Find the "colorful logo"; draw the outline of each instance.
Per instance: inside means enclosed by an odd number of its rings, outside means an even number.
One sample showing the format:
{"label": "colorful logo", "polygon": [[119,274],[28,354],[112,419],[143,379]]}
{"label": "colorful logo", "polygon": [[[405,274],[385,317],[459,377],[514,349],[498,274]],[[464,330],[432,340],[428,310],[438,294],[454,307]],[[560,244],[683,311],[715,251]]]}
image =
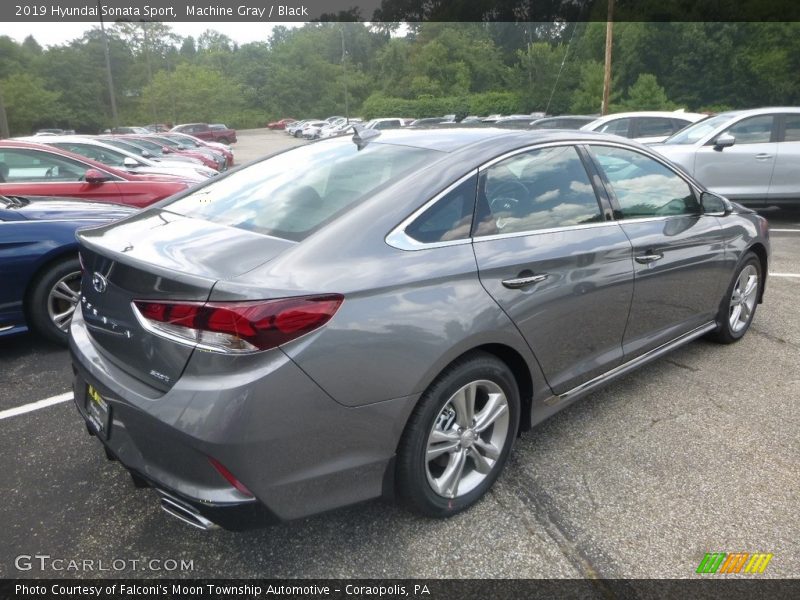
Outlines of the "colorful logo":
{"label": "colorful logo", "polygon": [[701,574],[719,574],[744,573],[755,574],[764,572],[768,564],[773,557],[772,553],[729,553],[718,552],[714,553],[706,553],[703,559],[697,568],[696,573]]}

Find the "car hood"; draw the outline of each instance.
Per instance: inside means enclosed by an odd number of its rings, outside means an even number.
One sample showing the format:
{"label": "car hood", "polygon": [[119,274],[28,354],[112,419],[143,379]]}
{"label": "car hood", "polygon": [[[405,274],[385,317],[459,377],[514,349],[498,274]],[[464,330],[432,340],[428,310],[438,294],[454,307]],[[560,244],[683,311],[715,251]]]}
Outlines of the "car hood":
{"label": "car hood", "polygon": [[23,218],[29,220],[63,220],[67,221],[100,219],[107,220],[117,220],[131,215],[137,212],[137,209],[117,204],[85,201],[58,197],[18,197],[23,205],[7,207]]}

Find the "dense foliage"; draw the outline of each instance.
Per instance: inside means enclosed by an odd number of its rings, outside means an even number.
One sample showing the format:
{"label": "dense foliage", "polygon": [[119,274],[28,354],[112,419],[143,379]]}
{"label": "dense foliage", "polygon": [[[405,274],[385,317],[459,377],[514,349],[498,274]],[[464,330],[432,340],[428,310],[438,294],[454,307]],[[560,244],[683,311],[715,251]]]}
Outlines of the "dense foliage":
{"label": "dense foliage", "polygon": [[[197,38],[177,36],[167,24],[118,23],[107,28],[110,56],[120,125],[201,121],[223,122],[235,127],[263,126],[271,118],[344,115],[346,86],[349,115],[370,118],[376,116],[424,117],[453,113],[482,114],[545,111],[551,114],[599,112],[602,90],[605,23],[589,23],[544,25],[532,23],[415,23],[400,29],[387,24],[311,23],[295,29],[276,27],[267,41],[240,45],[212,29]],[[616,23],[614,41],[612,109],[711,109],[800,104],[800,23]],[[68,44],[44,48],[31,36],[20,44],[7,37],[0,37],[0,89],[12,134],[24,134],[41,127],[62,127],[90,133],[113,125],[101,32],[96,28]]]}

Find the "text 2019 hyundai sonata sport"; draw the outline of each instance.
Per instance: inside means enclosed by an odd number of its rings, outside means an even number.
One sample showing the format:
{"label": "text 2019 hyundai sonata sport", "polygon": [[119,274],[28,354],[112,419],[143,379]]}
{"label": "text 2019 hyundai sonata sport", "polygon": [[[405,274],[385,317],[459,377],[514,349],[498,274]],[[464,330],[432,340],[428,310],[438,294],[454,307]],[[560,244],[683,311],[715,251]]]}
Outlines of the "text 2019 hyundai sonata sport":
{"label": "text 2019 hyundai sonata sport", "polygon": [[702,335],[730,343],[745,335],[764,290],[769,248],[766,220],[708,192],[657,154],[638,143],[586,132],[539,132],[480,129],[369,132],[294,148],[228,174],[114,224],[78,233],[84,269],[81,303],[70,328],[76,404],[91,430],[140,483],[156,487],[167,511],[195,525],[239,528],[274,519],[291,519],[383,495],[396,495],[417,512],[433,516],[449,516],[474,504],[497,479],[517,435],[603,383]]}

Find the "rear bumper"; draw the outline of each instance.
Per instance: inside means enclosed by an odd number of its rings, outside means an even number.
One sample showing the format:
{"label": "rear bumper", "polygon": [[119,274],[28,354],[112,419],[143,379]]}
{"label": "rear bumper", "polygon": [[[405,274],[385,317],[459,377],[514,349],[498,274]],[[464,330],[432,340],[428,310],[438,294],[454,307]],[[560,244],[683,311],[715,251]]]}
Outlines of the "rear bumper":
{"label": "rear bumper", "polygon": [[[417,397],[401,398],[356,408],[346,407],[334,401],[308,377],[280,350],[268,351],[230,364],[230,357],[195,351],[179,381],[164,394],[123,372],[103,355],[89,334],[79,310],[72,322],[70,346],[75,373],[74,387],[76,407],[85,420],[86,384],[91,384],[110,405],[111,421],[108,438],[99,440],[130,471],[156,489],[171,496],[214,523],[229,529],[240,529],[306,516],[383,495],[399,437]],[[221,462],[256,498],[251,498],[234,489],[210,464],[209,456]]]}

